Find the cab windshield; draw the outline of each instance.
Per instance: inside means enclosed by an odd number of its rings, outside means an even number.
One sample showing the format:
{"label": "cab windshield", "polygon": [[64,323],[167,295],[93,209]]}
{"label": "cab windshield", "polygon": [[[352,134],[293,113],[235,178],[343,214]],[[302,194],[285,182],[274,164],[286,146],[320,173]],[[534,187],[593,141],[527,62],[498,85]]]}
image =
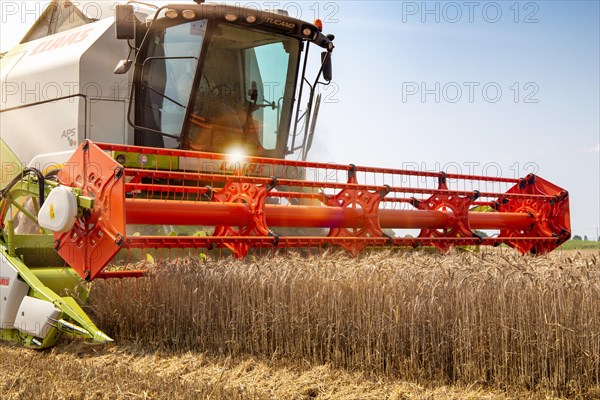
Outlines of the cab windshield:
{"label": "cab windshield", "polygon": [[182,24],[155,31],[150,39],[143,65],[139,94],[143,107],[137,122],[144,127],[163,134],[144,133],[144,144],[162,147],[177,147],[201,151],[220,152],[242,151],[247,154],[266,154],[272,150],[284,150],[290,124],[300,46],[298,39],[222,23],[210,26],[205,19]]}

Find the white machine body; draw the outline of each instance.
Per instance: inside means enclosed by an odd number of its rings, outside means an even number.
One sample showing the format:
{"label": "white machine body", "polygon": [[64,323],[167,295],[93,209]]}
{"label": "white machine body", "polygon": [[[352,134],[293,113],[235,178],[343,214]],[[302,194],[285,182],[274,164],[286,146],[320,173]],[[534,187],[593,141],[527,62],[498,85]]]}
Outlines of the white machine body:
{"label": "white machine body", "polygon": [[0,329],[13,329],[17,313],[22,301],[28,293],[29,287],[25,282],[20,279],[17,271],[8,261],[3,254],[0,253]]}
{"label": "white machine body", "polygon": [[133,143],[133,131],[127,123],[128,102],[133,73],[119,75],[112,73],[120,60],[127,58],[129,51],[127,41],[115,39],[114,14],[105,6],[100,20],[22,44],[15,47],[1,58],[0,79],[0,138],[24,165],[35,167],[43,172],[54,169],[64,161],[66,157],[46,157],[47,154],[71,154],[83,140],[90,139],[95,141],[128,144]]}
{"label": "white machine body", "polygon": [[29,334],[42,339],[46,338],[50,330],[60,314],[60,310],[54,307],[52,303],[29,296],[25,296],[17,312],[14,324],[14,328],[18,329],[21,332]]}
{"label": "white machine body", "polygon": [[28,296],[29,286],[22,280],[19,277],[18,271],[10,264],[3,254],[0,253],[0,329],[16,329],[25,334],[29,334],[41,339],[45,339],[52,327],[53,322],[60,316],[61,312],[50,302]]}

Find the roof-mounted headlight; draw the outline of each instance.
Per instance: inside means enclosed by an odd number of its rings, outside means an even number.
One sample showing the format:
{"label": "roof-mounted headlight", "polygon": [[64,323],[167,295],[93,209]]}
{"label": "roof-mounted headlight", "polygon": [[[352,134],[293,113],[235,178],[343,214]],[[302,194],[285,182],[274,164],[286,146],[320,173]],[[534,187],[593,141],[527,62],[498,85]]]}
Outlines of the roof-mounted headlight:
{"label": "roof-mounted headlight", "polygon": [[191,10],[184,10],[182,13],[183,18],[189,20],[195,19],[197,15],[195,11]]}
{"label": "roof-mounted headlight", "polygon": [[179,16],[179,12],[177,10],[169,9],[165,12],[165,17],[170,19],[174,19],[178,17]]}

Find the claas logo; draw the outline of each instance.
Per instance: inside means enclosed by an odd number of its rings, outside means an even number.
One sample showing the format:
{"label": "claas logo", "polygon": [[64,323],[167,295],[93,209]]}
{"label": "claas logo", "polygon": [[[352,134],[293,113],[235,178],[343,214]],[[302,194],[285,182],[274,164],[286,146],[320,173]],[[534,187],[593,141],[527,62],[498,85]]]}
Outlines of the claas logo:
{"label": "claas logo", "polygon": [[10,280],[8,277],[0,277],[0,286],[9,286]]}

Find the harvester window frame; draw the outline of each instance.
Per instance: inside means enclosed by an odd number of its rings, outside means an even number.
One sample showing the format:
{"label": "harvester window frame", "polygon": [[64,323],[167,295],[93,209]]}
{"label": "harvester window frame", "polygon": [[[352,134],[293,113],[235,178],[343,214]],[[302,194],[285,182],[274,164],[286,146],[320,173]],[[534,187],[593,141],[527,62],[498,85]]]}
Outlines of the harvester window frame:
{"label": "harvester window frame", "polygon": [[[200,56],[199,65],[204,65],[207,43],[210,43],[213,27],[221,23],[225,23],[242,28],[256,29],[260,31],[297,40],[298,50],[295,70],[293,90],[289,91],[289,111],[282,113],[285,124],[280,123],[280,128],[277,137],[276,150],[265,150],[259,155],[278,158],[284,158],[295,151],[294,144],[297,134],[298,114],[303,92],[303,83],[306,79],[306,63],[308,56],[308,49],[312,43],[330,52],[333,50],[333,37],[326,36],[314,25],[301,20],[282,15],[277,15],[277,21],[283,21],[287,24],[274,24],[268,15],[257,15],[257,20],[252,22],[240,19],[234,22],[225,22],[230,15],[235,15],[239,10],[239,6],[205,4],[187,5],[166,5],[158,8],[152,19],[140,24],[139,37],[144,37],[138,44],[134,80],[131,91],[128,115],[128,122],[135,132],[134,144],[138,145],[164,148],[164,138],[172,138],[177,140],[180,148],[189,148],[186,142],[181,137],[189,128],[191,121],[188,104],[188,111],[178,136],[172,135],[138,124],[139,115],[143,113],[139,102],[133,100],[140,98],[139,84],[140,78],[140,61],[149,44],[148,38],[152,36],[152,32],[191,22],[203,20],[208,21]],[[186,9],[196,13],[196,18],[192,20],[184,20],[183,13]],[[201,77],[201,71],[197,72],[193,88],[198,88]],[[180,14],[175,17],[166,17],[168,9]],[[194,99],[195,93],[191,93],[190,99]],[[293,145],[289,148],[291,139]],[[307,34],[308,29],[311,33]]]}
{"label": "harvester window frame", "polygon": [[[227,28],[237,29],[242,33],[250,31],[258,35],[265,35],[263,42],[241,41],[237,42],[231,38],[226,38],[235,44],[228,50],[236,54],[235,60],[239,81],[231,80],[228,84],[233,92],[239,91],[241,105],[245,111],[252,104],[247,92],[251,84],[247,69],[247,54],[249,50],[255,50],[265,45],[280,44],[288,55],[286,67],[283,72],[285,76],[282,99],[288,100],[282,102],[277,120],[277,129],[272,137],[273,145],[264,148],[264,135],[259,132],[259,137],[253,138],[254,132],[247,132],[247,121],[242,117],[241,122],[244,135],[248,135],[241,144],[242,148],[254,155],[283,158],[287,151],[289,132],[293,118],[300,65],[303,57],[303,41],[293,36],[288,35],[263,29],[245,29],[237,24],[218,21],[210,21],[201,55],[197,74],[191,99],[188,105],[188,115],[185,120],[181,134],[183,149],[192,149],[191,128],[194,123],[204,125],[203,115],[193,114],[198,106],[197,102],[200,98],[201,82],[205,78],[208,59],[213,51],[220,47],[214,47],[215,39],[214,34],[222,29]],[[225,148],[217,150],[204,150],[221,152],[239,149],[235,147],[229,149]],[[258,102],[255,111],[261,111],[266,105]],[[265,89],[264,79],[270,76],[260,76],[263,80],[259,93]],[[258,122],[262,124],[264,120],[257,121],[253,118],[251,124]],[[289,48],[288,52],[286,45],[286,41]]]}
{"label": "harvester window frame", "polygon": [[[138,54],[134,89],[136,98],[140,100],[135,103],[135,124],[132,124],[135,130],[135,145],[165,148],[174,146],[165,146],[165,138],[177,140],[179,148],[189,148],[189,136],[192,123],[192,116],[196,101],[203,77],[210,48],[213,43],[213,34],[222,26],[229,26],[239,29],[245,29],[240,25],[209,19],[199,19],[177,23],[160,19],[152,23],[153,29],[148,31],[143,41]],[[150,54],[154,40],[167,30],[179,26],[188,26],[199,21],[206,21],[206,26],[196,59],[193,83],[183,111],[183,121],[179,132],[167,132],[152,127],[147,123],[146,116],[149,111],[146,106],[146,99],[149,95],[143,92],[153,88],[144,83],[144,76],[147,72],[147,64],[153,60],[161,59],[165,60],[191,57],[170,57],[154,54]],[[274,143],[266,149],[262,146],[262,136],[260,140],[260,145],[256,150],[262,155],[282,157],[286,154],[287,150],[289,135],[295,107],[300,67],[303,57],[303,41],[296,37],[267,29],[255,27],[256,32],[274,36],[270,43],[281,43],[282,47],[287,40],[292,41],[291,51],[285,51],[289,55],[285,77],[286,81],[283,90],[283,99],[288,101],[281,101],[276,133],[274,131]],[[246,85],[245,54],[248,49],[254,49],[261,46],[239,47],[241,67],[240,85]],[[176,101],[166,94],[166,90],[160,96],[180,106],[185,105]],[[247,101],[247,97],[242,93],[243,99]]]}
{"label": "harvester window frame", "polygon": [[[178,24],[168,23],[163,20],[156,21],[155,29],[148,31],[138,54],[136,71],[134,81],[134,86],[135,98],[139,100],[135,102],[135,124],[132,124],[135,130],[135,144],[138,145],[165,148],[165,138],[169,138],[177,141],[177,148],[181,148],[181,136],[187,122],[191,100],[195,94],[195,88],[199,70],[198,66],[204,62],[204,55],[206,51],[206,47],[210,37],[211,21],[207,19],[199,19],[192,21],[187,21]],[[176,134],[167,133],[147,126],[146,121],[147,114],[145,96],[143,92],[144,84],[145,65],[149,60],[160,59],[168,60],[171,59],[191,59],[192,57],[196,60],[193,73],[192,88],[185,105],[179,132]],[[178,27],[189,26],[202,20],[206,24],[196,56],[171,57],[161,56],[148,56],[153,44],[152,39],[158,37],[168,29]],[[159,94],[164,98],[181,106],[180,104],[164,94]],[[165,67],[165,76],[167,75],[166,66]]]}
{"label": "harvester window frame", "polygon": [[[297,53],[288,57],[286,68],[279,68],[278,73],[284,74],[283,81],[279,81],[275,82],[271,74],[268,82],[262,81],[262,91],[258,94],[262,96],[261,106],[263,130],[260,140],[261,144],[267,151],[274,150],[282,152],[286,151],[288,134],[293,116],[295,99],[297,89],[300,60],[302,59],[301,42],[298,41],[298,46]],[[285,48],[285,41],[276,41],[278,42],[267,43],[244,49],[242,56],[244,64],[244,75],[245,79],[252,81],[248,57],[249,52],[253,53],[256,64],[258,74],[262,76],[263,72],[261,66],[265,58],[257,50],[266,48],[268,46],[283,45],[285,53],[291,54],[291,48],[289,52]],[[269,107],[268,101],[277,106],[277,113],[275,125],[274,138],[275,142],[273,146],[268,147],[264,146],[268,136],[273,137],[271,133],[265,131],[267,128],[265,112]],[[283,84],[282,93],[281,97],[276,96],[277,92],[275,88],[266,97],[267,89],[270,83],[275,83]],[[248,87],[251,82],[246,82],[245,86]],[[270,97],[271,93],[275,96]],[[288,40],[295,40],[291,38]]]}

